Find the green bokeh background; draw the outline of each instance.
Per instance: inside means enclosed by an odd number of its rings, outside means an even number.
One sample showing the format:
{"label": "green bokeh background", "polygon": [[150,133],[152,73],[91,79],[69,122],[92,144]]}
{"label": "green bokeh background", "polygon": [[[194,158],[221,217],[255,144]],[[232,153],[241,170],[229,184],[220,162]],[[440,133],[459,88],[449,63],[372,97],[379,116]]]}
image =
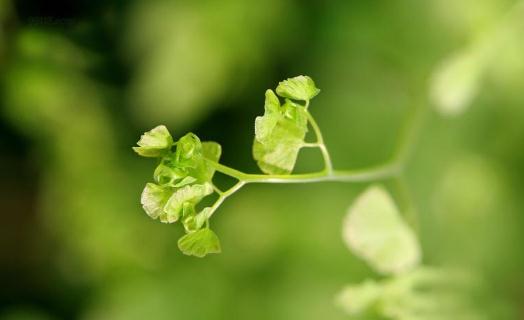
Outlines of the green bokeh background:
{"label": "green bokeh background", "polygon": [[[244,171],[257,172],[251,153],[255,117],[263,113],[264,91],[288,77],[304,74],[311,76],[322,90],[310,108],[320,125],[337,169],[363,168],[388,162],[402,136],[403,127],[415,108],[428,109],[406,168],[404,188],[395,180],[383,180],[403,211],[414,209],[415,217],[407,217],[418,231],[424,254],[424,264],[435,267],[456,266],[484,280],[474,299],[476,311],[488,319],[524,319],[524,57],[524,24],[516,23],[507,30],[509,40],[489,63],[466,113],[450,118],[435,112],[429,96],[432,75],[445,58],[470,45],[504,23],[516,0],[343,1],[243,0],[201,1],[0,1],[0,319],[352,319],[334,304],[334,297],[345,284],[381,278],[346,248],[341,237],[342,221],[348,206],[367,184],[249,185],[226,201],[211,221],[222,242],[223,253],[199,259],[182,255],[175,244],[182,231],[179,225],[163,225],[146,217],[139,204],[140,192],[151,178],[154,163],[137,157],[131,149],[142,132],[164,123],[176,138],[190,130],[205,140],[219,141],[223,148],[223,163]],[[309,149],[301,154],[298,171],[319,169],[320,156]]]}

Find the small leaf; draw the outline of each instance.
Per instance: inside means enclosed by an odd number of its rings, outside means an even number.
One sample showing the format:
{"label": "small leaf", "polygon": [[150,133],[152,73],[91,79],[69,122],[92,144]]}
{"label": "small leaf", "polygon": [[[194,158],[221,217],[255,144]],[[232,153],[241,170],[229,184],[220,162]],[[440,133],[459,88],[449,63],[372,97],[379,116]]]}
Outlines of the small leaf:
{"label": "small leaf", "polygon": [[197,179],[191,176],[186,176],[180,181],[175,184],[174,183],[174,188],[175,187],[179,188],[193,183],[197,181]]}
{"label": "small leaf", "polygon": [[186,232],[192,232],[200,229],[205,223],[209,218],[212,212],[210,207],[206,207],[200,212],[196,214],[186,217],[183,222]]}
{"label": "small leaf", "polygon": [[[303,144],[305,135],[307,131],[307,118],[303,107],[287,99],[286,102],[278,112],[268,111],[267,107],[263,117],[257,117],[255,124],[255,138],[253,146],[253,156],[261,170],[267,174],[288,174],[292,172],[297,159],[298,154]],[[266,95],[266,105],[268,98]]]}
{"label": "small leaf", "polygon": [[264,116],[260,116],[255,119],[255,136],[257,140],[262,141],[268,137],[271,133],[278,121],[281,117],[280,108],[280,103],[278,99],[272,90],[267,90],[265,97],[265,107],[264,105],[265,112]]}
{"label": "small leaf", "polygon": [[220,144],[217,143],[212,141],[207,141],[202,143],[202,153],[205,158],[212,161],[218,162],[220,158],[221,154],[221,148]]}
{"label": "small leaf", "polygon": [[143,134],[140,139],[137,143],[139,147],[133,147],[133,150],[142,156],[147,157],[158,157],[162,156],[165,152],[169,150],[173,144],[173,140],[167,128],[163,125],[159,125],[153,129]]}
{"label": "small leaf", "polygon": [[155,170],[153,175],[154,179],[158,184],[163,185],[167,185],[174,186],[176,180],[179,180],[186,176],[186,173],[182,171],[175,168],[171,168],[171,167],[164,164],[165,163],[160,163]]}
{"label": "small leaf", "polygon": [[[202,142],[202,149],[203,157],[208,160],[218,163],[222,152],[221,145],[215,142],[210,141]],[[211,182],[215,172],[215,168],[203,161],[203,166],[206,168],[204,176],[203,181]]]}
{"label": "small leaf", "polygon": [[300,76],[292,78],[280,82],[276,90],[277,94],[282,97],[291,99],[298,100],[306,101],[311,99],[317,95],[320,91],[320,89],[316,88],[314,81],[310,77],[306,76]]}
{"label": "small leaf", "polygon": [[482,52],[474,52],[467,50],[453,55],[442,62],[435,71],[430,84],[430,97],[436,108],[442,114],[448,116],[454,116],[463,113],[471,104],[478,93],[483,76],[485,67]]}
{"label": "small leaf", "polygon": [[366,261],[377,271],[384,274],[398,274],[412,269],[420,263],[421,251],[415,234],[403,220],[391,197],[382,187],[372,186],[357,198],[355,202],[349,209],[343,225],[343,236],[346,243],[353,253]]}
{"label": "small leaf", "polygon": [[221,249],[220,242],[217,236],[213,231],[208,228],[206,228],[187,234],[179,239],[178,244],[179,249],[185,254],[190,256],[203,257],[210,253],[220,253]]}
{"label": "small leaf", "polygon": [[175,155],[176,159],[179,164],[186,164],[185,161],[183,160],[189,160],[186,165],[190,165],[192,164],[191,160],[195,157],[201,156],[202,152],[202,144],[200,140],[194,133],[189,133],[180,138],[178,142]]}
{"label": "small leaf", "polygon": [[163,209],[173,191],[169,188],[162,187],[153,183],[147,183],[142,193],[141,198],[141,203],[143,207],[146,212],[151,218],[155,219],[163,214]]}
{"label": "small leaf", "polygon": [[177,190],[172,194],[164,208],[164,214],[160,216],[161,222],[167,223],[171,223],[176,222],[180,218],[184,204],[188,202],[193,205],[197,203],[204,197],[212,193],[213,189],[212,185],[208,183],[203,184],[187,185]]}

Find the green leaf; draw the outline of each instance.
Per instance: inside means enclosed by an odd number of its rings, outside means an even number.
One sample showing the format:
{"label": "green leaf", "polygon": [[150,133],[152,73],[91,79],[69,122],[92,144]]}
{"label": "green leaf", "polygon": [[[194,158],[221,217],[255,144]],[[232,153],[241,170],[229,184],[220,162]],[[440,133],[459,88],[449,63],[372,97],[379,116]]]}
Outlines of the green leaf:
{"label": "green leaf", "polygon": [[255,119],[255,136],[257,140],[262,141],[268,138],[278,121],[281,117],[280,108],[280,103],[278,99],[272,90],[267,90],[265,96],[265,107],[264,105],[265,112],[264,116],[260,116]]}
{"label": "green leaf", "polygon": [[161,185],[167,185],[174,186],[176,181],[184,178],[188,174],[183,171],[169,166],[163,163],[160,163],[155,170],[153,175],[155,182]]}
{"label": "green leaf", "polygon": [[316,88],[314,81],[310,77],[306,76],[297,76],[280,82],[276,90],[277,94],[282,97],[291,99],[298,100],[306,101],[311,99],[317,95],[320,91],[320,89]]}
{"label": "green leaf", "polygon": [[186,232],[192,232],[200,229],[205,223],[208,220],[212,213],[212,211],[210,207],[206,207],[200,212],[196,214],[190,215],[185,218],[183,222]]}
{"label": "green leaf", "polygon": [[173,192],[172,189],[160,186],[153,183],[147,183],[142,193],[141,198],[141,203],[143,207],[146,212],[151,218],[156,219],[164,213],[163,209],[169,198]]}
{"label": "green leaf", "polygon": [[170,149],[173,144],[173,140],[167,128],[163,125],[159,125],[153,129],[143,134],[140,139],[137,143],[139,147],[133,147],[133,150],[140,155],[146,157],[159,157],[166,153]]}
{"label": "green leaf", "polygon": [[192,205],[196,204],[204,197],[212,193],[214,189],[210,183],[201,184],[187,185],[177,190],[172,194],[164,208],[164,214],[160,215],[160,221],[166,223],[171,223],[175,222],[180,218],[184,204],[188,203]]}
{"label": "green leaf", "polygon": [[382,187],[372,186],[357,198],[355,202],[349,209],[343,225],[343,236],[346,243],[353,253],[363,259],[378,272],[385,274],[398,274],[411,270],[419,264],[421,257],[421,251],[415,234],[402,218],[390,195]]}
{"label": "green leaf", "polygon": [[196,135],[192,133],[188,133],[178,140],[175,154],[175,158],[178,164],[181,165],[190,166],[194,165],[194,159],[202,155],[202,144],[200,140]]}
{"label": "green leaf", "polygon": [[307,131],[307,118],[303,107],[288,100],[286,102],[278,112],[268,111],[266,107],[266,112],[263,117],[258,117],[255,123],[255,138],[253,146],[253,156],[261,170],[267,174],[288,174],[292,172],[297,159],[298,154],[303,145],[305,135]]}
{"label": "green leaf", "polygon": [[213,231],[208,228],[206,228],[187,234],[179,239],[178,244],[179,249],[185,254],[190,256],[203,257],[210,253],[220,253],[221,249],[220,242],[217,236]]}
{"label": "green leaf", "polygon": [[[215,142],[210,141],[202,142],[202,153],[204,158],[211,161],[218,163],[222,152],[221,145]],[[216,170],[212,166],[203,161],[203,165],[205,168],[205,173],[203,176],[203,180],[210,183]]]}

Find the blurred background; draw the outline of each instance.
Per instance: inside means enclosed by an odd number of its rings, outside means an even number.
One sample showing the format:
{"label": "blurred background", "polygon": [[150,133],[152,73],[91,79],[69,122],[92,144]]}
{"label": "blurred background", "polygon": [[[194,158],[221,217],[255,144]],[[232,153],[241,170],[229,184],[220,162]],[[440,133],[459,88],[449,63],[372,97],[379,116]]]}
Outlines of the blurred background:
{"label": "blurred background", "polygon": [[[205,140],[219,141],[223,147],[222,162],[244,171],[257,172],[251,153],[255,117],[263,113],[264,91],[286,78],[302,74],[311,76],[322,91],[310,107],[321,127],[337,169],[363,168],[387,162],[399,144],[404,126],[417,107],[426,110],[403,180],[383,181],[416,229],[422,245],[425,266],[459,268],[483,281],[473,290],[455,291],[452,300],[467,294],[473,313],[483,319],[524,319],[524,4],[514,0],[345,1],[341,0],[191,1],[134,0],[72,1],[0,0],[0,319],[355,319],[336,306],[333,298],[345,284],[381,278],[344,246],[340,229],[347,208],[367,184],[250,185],[226,201],[211,221],[222,242],[223,253],[199,259],[181,255],[175,242],[184,233],[179,225],[163,225],[146,217],[139,203],[140,194],[156,164],[136,156],[131,149],[143,132],[164,123],[176,138],[190,130]],[[309,150],[301,152],[299,172],[319,167],[319,155]]]}

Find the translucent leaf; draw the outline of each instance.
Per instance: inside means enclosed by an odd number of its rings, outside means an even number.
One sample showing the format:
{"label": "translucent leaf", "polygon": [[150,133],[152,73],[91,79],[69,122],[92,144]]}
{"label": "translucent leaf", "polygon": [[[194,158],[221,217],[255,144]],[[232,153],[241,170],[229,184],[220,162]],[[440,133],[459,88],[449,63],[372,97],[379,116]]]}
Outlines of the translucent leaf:
{"label": "translucent leaf", "polygon": [[183,222],[186,232],[192,232],[200,229],[205,223],[209,218],[212,212],[210,207],[206,207],[200,212],[196,214],[187,216],[184,220]]}
{"label": "translucent leaf", "polygon": [[197,179],[191,176],[185,176],[181,181],[174,184],[174,188],[175,187],[179,188],[193,183],[197,181]]}
{"label": "translucent leaf", "polygon": [[204,157],[209,160],[217,162],[219,161],[221,154],[221,147],[218,143],[210,141],[207,141],[202,143],[202,152]]}
{"label": "translucent leaf", "polygon": [[[220,158],[222,150],[220,144],[211,141],[207,141],[202,143],[202,149],[203,157],[211,161],[218,162]],[[212,182],[211,181],[215,172],[215,169],[204,161],[203,165],[206,167],[204,181]]]}
{"label": "translucent leaf", "polygon": [[137,143],[139,147],[133,147],[133,150],[142,156],[147,157],[158,157],[162,156],[165,152],[169,150],[173,144],[173,140],[167,128],[163,125],[159,125],[153,129],[143,134],[140,139]]}
{"label": "translucent leaf", "polygon": [[176,169],[162,163],[156,167],[153,175],[156,182],[161,185],[169,185],[174,186],[176,180],[182,179],[186,174],[185,172]]}
{"label": "translucent leaf", "polygon": [[184,254],[199,257],[203,257],[210,253],[220,253],[221,251],[220,241],[214,232],[208,228],[204,228],[194,232],[187,234],[178,240],[178,246],[179,248]]}
{"label": "translucent leaf", "polygon": [[146,212],[151,218],[155,219],[162,215],[164,207],[172,193],[172,189],[168,188],[162,187],[153,183],[147,183],[142,193],[141,198],[141,203],[143,207]]}
{"label": "translucent leaf", "polygon": [[460,114],[466,110],[472,102],[478,92],[484,69],[484,61],[482,53],[468,50],[454,55],[445,60],[436,70],[432,78],[430,86],[430,97],[436,108],[439,112],[445,115],[456,115]]}
{"label": "translucent leaf", "polygon": [[[305,135],[307,131],[307,119],[304,108],[288,100],[281,109],[277,112],[267,110],[263,117],[257,117],[255,124],[255,138],[253,146],[253,156],[259,167],[264,173],[271,174],[287,174],[291,173],[294,167],[299,151],[303,145]],[[269,99],[266,95],[266,101]]]}
{"label": "translucent leaf", "polygon": [[419,244],[413,231],[403,220],[391,197],[382,187],[372,186],[357,198],[355,202],[348,210],[343,227],[343,238],[354,254],[362,258],[378,272],[385,274],[397,274],[410,270],[419,264],[421,256]]}
{"label": "translucent leaf", "polygon": [[279,96],[296,100],[300,100],[304,101],[309,100],[316,96],[320,91],[320,89],[316,88],[315,84],[311,78],[307,76],[297,76],[280,82],[276,90],[276,91]]}
{"label": "translucent leaf", "polygon": [[267,90],[265,96],[265,107],[264,105],[265,112],[264,116],[260,116],[255,119],[255,136],[257,140],[262,141],[268,138],[279,119],[281,117],[280,112],[280,103],[278,99],[272,90]]}
{"label": "translucent leaf", "polygon": [[[184,164],[184,160],[191,160],[195,156],[201,155],[202,151],[202,144],[199,138],[195,134],[191,133],[186,134],[178,140],[177,145],[175,156],[179,164]],[[191,161],[187,162],[191,164]]]}
{"label": "translucent leaf", "polygon": [[177,190],[172,194],[164,208],[164,214],[160,215],[161,222],[167,223],[171,223],[175,222],[180,218],[184,204],[189,203],[193,205],[197,203],[204,197],[212,193],[213,189],[212,185],[208,183],[200,184],[188,185],[181,188]]}

